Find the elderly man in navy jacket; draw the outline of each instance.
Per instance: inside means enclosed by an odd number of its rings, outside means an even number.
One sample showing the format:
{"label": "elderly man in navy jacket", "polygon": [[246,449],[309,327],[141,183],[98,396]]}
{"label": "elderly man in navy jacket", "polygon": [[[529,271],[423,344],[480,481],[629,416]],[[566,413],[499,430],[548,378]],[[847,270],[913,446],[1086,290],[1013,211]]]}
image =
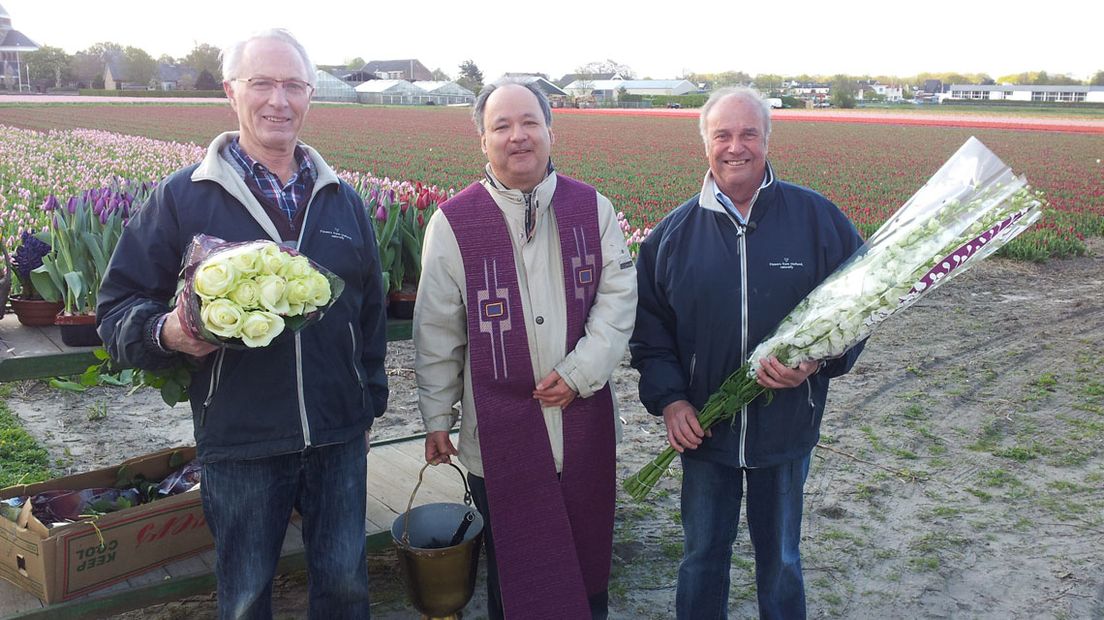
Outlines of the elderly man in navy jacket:
{"label": "elderly man in navy jacket", "polygon": [[[196,362],[189,391],[199,458],[203,464],[201,492],[206,517],[215,541],[219,613],[222,618],[271,618],[271,584],[293,507],[301,514],[307,557],[311,618],[369,618],[368,581],[365,554],[366,432],[386,408],[388,392],[384,366],[386,341],[382,278],[375,238],[362,199],[313,149],[297,140],[310,104],[316,72],[304,48],[285,30],[268,30],[232,45],[223,52],[224,89],[239,121],[239,131],[223,133],[212,142],[203,161],[168,176],[124,230],[98,293],[98,330],[112,358],[131,366],[152,369],[175,365],[189,356]],[[244,350],[217,348],[183,330],[180,311],[170,307],[183,254],[195,235],[203,233],[231,241],[267,239],[288,244],[343,279],[346,287],[322,319],[296,333],[283,333],[265,348]]]}
{"label": "elderly man in navy jacket", "polygon": [[755,551],[758,603],[762,618],[805,618],[805,601],[799,549],[803,490],[812,451],[817,442],[830,378],[847,373],[857,357],[860,346],[839,359],[804,362],[790,369],[773,358],[765,359],[757,381],[775,392],[771,403],[758,399],[737,414],[732,424],[717,424],[706,434],[695,417],[708,398],[773,328],[810,292],[863,244],[846,215],[827,199],[811,190],[778,180],[767,160],[770,108],[756,92],[746,89],[724,89],[713,94],[701,111],[700,127],[709,163],[701,192],[667,215],[642,246],[638,262],[639,301],[635,331],[630,343],[633,364],[640,372],[640,398],[651,414],[663,416],[670,445],[681,453],[684,472],[681,504],[685,541],[676,597],[678,618],[726,618],[732,548],[737,532],[742,498],[746,493],[749,529]]}

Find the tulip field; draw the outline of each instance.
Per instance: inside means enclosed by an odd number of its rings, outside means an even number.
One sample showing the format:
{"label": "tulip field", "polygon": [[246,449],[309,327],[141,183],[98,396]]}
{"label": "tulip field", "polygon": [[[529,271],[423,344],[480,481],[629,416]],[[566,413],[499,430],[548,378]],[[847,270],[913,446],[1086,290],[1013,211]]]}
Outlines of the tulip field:
{"label": "tulip field", "polygon": [[[1104,235],[1104,140],[1101,132],[1085,133],[940,126],[937,119],[925,125],[776,120],[771,136],[770,157],[780,178],[816,189],[837,203],[868,236],[937,170],[971,134],[978,138],[1047,197],[1051,207],[1042,221],[1003,250],[1008,255],[1035,260],[1084,252],[1084,237]],[[154,180],[185,163],[198,159],[209,140],[220,131],[236,128],[236,117],[226,105],[12,105],[0,107],[0,226],[8,239],[22,226],[31,226],[37,209],[49,194],[76,191],[118,174],[132,181]],[[556,114],[553,158],[558,170],[591,183],[614,202],[632,228],[645,229],[659,221],[665,213],[699,191],[706,162],[695,116]],[[315,147],[336,167],[352,173],[459,189],[478,177],[485,159],[467,109],[397,108],[317,105],[311,110],[301,139]]]}

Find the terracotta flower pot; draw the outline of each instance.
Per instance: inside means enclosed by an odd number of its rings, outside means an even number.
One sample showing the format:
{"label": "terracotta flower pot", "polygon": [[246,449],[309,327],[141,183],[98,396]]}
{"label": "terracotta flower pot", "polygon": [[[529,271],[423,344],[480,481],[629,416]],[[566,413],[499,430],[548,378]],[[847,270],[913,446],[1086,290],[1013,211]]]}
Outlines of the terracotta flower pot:
{"label": "terracotta flower pot", "polygon": [[87,346],[98,346],[103,343],[96,331],[96,314],[78,314],[74,315],[64,314],[58,314],[55,318],[55,324],[59,326],[62,340],[65,345],[74,347]]}
{"label": "terracotta flower pot", "polygon": [[20,323],[25,326],[36,327],[50,326],[54,324],[55,318],[64,306],[61,302],[52,302],[40,299],[24,299],[12,296],[9,301]]}
{"label": "terracotta flower pot", "polygon": [[412,319],[413,315],[416,297],[416,291],[404,291],[391,292],[388,296],[388,302],[387,313],[390,318],[397,319]]}

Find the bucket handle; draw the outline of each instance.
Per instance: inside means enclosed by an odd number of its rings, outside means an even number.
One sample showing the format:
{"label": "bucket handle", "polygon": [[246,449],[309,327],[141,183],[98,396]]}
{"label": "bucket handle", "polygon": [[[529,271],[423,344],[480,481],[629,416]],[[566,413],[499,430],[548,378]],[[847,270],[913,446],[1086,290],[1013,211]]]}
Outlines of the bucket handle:
{"label": "bucket handle", "polygon": [[[403,545],[409,547],[409,522],[410,514],[415,496],[423,481],[424,473],[429,466],[435,464],[427,462],[420,470],[418,481],[411,494],[406,512],[404,514],[404,522],[402,540]],[[465,476],[460,468],[456,465],[452,463],[445,463],[457,471],[460,476],[465,488],[464,502],[469,508],[472,504],[472,495]]]}

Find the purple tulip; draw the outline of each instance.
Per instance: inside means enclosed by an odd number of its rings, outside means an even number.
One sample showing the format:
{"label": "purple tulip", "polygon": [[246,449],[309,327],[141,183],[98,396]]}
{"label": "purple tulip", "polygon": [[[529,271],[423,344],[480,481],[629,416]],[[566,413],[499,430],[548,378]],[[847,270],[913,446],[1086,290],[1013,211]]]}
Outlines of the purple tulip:
{"label": "purple tulip", "polygon": [[388,216],[387,211],[382,204],[377,208],[375,216],[378,221],[382,222],[386,221]]}
{"label": "purple tulip", "polygon": [[99,213],[99,218],[101,225],[106,225],[109,217],[109,211],[105,209]]}
{"label": "purple tulip", "polygon": [[46,200],[42,208],[45,212],[50,212],[58,208],[59,204],[57,199],[54,194],[50,194]]}
{"label": "purple tulip", "polygon": [[67,203],[67,209],[70,214],[75,214],[77,207],[77,200],[76,196],[71,196]]}

